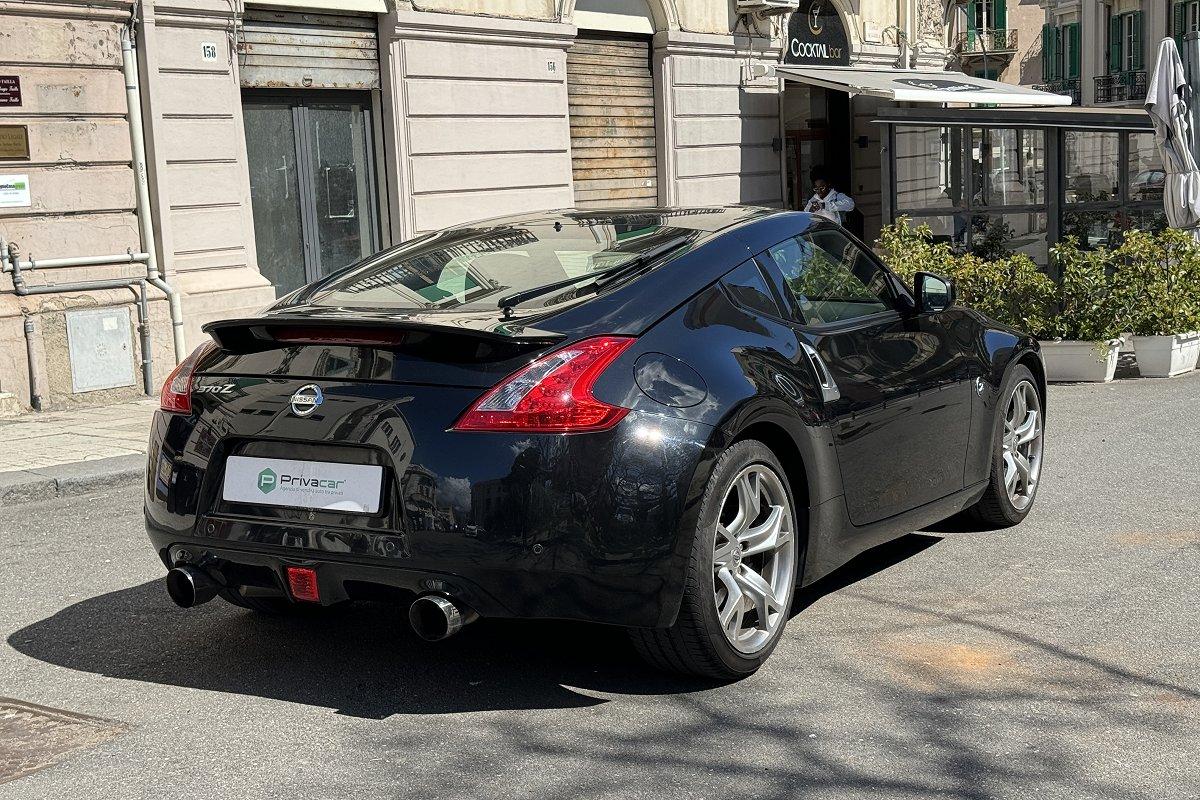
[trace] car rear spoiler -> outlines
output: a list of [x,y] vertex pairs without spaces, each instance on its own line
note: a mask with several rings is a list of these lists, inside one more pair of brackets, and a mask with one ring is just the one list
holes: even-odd
[[241,318],[209,322],[202,327],[222,349],[233,352],[246,352],[300,344],[341,344],[384,347],[399,346],[413,339],[426,339],[433,335],[458,339],[476,339],[496,344],[519,345],[548,344],[565,338],[565,333],[542,330],[525,325],[519,320],[500,321],[494,313],[469,315],[447,314],[443,320],[434,314],[406,317],[376,313],[344,314],[281,313],[249,318]]

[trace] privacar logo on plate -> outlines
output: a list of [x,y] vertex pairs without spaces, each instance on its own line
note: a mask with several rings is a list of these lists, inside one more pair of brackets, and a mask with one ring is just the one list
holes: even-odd
[[265,494],[270,492],[276,488],[278,482],[276,472],[268,468],[261,471],[258,476],[258,488]]

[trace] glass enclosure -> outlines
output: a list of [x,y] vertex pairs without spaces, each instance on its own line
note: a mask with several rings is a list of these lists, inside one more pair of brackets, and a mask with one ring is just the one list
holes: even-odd
[[930,227],[937,239],[988,258],[1023,252],[1045,269],[1048,265],[1048,245],[1072,235],[1086,248],[1116,244],[1124,231],[1133,228],[1159,229],[1166,224],[1162,206],[1165,174],[1150,131],[1079,129],[1067,127],[990,124],[981,113],[972,122],[936,124],[887,120],[892,156],[885,166],[890,175],[890,207],[884,211],[887,222],[904,215]]

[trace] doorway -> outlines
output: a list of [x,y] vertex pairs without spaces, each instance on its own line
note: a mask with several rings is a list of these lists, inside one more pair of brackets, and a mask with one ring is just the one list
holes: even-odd
[[280,296],[377,251],[380,237],[375,172],[370,93],[329,91],[273,93],[243,92],[243,113],[259,271],[273,283]]
[[[788,82],[783,99],[783,121],[787,176],[787,207],[794,210],[802,210],[813,193],[811,174],[814,169],[821,169],[833,187],[852,195],[853,160],[849,95],[843,92]],[[861,236],[861,213],[851,212],[844,221],[845,226]]]

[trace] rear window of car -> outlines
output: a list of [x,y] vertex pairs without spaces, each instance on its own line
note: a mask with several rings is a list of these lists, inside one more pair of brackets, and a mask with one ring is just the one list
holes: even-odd
[[[350,268],[323,287],[309,302],[329,306],[400,307],[440,310],[495,307],[499,297],[617,266],[694,231],[662,224],[664,217],[650,214],[578,219],[567,217],[551,217],[512,223],[453,229],[432,235],[412,245],[405,245]],[[570,287],[530,301],[531,306],[548,306],[573,298],[577,289]],[[685,244],[671,254],[679,255],[689,249]]]

